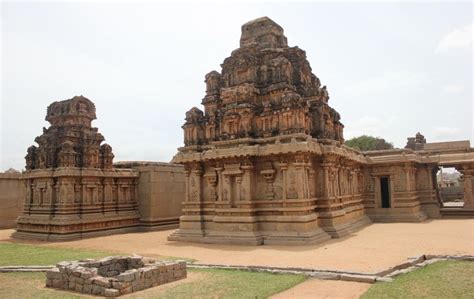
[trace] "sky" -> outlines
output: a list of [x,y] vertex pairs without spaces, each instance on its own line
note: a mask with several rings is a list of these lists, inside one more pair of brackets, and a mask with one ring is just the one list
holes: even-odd
[[405,147],[406,138],[420,131],[429,142],[474,139],[472,80],[472,59],[473,7],[471,2],[349,2],[309,2],[291,3],[266,1],[235,3],[189,3],[81,2],[77,3],[39,2],[1,2],[0,172],[9,168],[24,169],[26,150],[49,124],[45,121],[46,109],[50,103],[82,95],[95,102],[97,118],[93,123],[113,148],[116,161],[133,160],[170,161],[183,143],[182,125],[186,111],[195,106],[199,107],[205,92],[204,75],[213,70],[221,71],[220,65],[239,44],[241,25],[250,20],[266,15],[283,27],[290,46],[297,46],[305,50],[314,73],[328,89],[330,97],[329,104],[341,114],[346,139],[364,134],[379,136],[399,147]]

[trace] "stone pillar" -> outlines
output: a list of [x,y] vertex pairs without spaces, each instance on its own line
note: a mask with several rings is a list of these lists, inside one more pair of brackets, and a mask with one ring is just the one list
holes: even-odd
[[461,166],[456,168],[458,171],[462,173],[463,186],[464,192],[464,208],[467,209],[474,209],[474,196],[473,192],[474,192],[473,188],[474,182],[473,184],[474,176],[474,165],[463,165]]
[[297,157],[294,163],[293,164],[295,168],[296,184],[297,188],[296,189],[297,194],[297,198],[301,199],[305,198],[306,190],[307,186],[305,181],[306,181],[305,177],[306,167],[305,162],[302,157]]
[[236,176],[235,177],[235,182],[234,189],[235,187],[234,193],[235,197],[234,201],[240,201],[244,200],[243,195],[242,188],[241,190],[242,184],[242,175],[238,175]]
[[305,162],[303,168],[303,181],[304,193],[303,191],[304,198],[309,198],[310,196],[309,176],[310,165],[312,165],[308,162]]
[[405,173],[405,177],[406,191],[409,192],[411,191],[411,185],[410,180],[411,172],[409,166],[405,166],[404,169]]
[[265,169],[260,172],[264,177],[267,184],[266,194],[266,198],[270,200],[273,200],[274,198],[273,186],[273,182],[275,170],[273,169]]
[[330,183],[329,174],[330,176],[329,168],[330,168],[329,164],[323,163],[321,165],[323,168],[323,196],[324,198],[328,198],[330,193]]
[[28,214],[30,214],[31,206],[33,202],[33,190],[32,181],[31,179],[27,179],[25,182],[26,188],[25,200],[24,207],[25,212],[27,211]]
[[190,202],[191,201],[190,196],[190,171],[186,166],[185,171],[185,200],[186,202]]
[[[282,200],[285,201],[286,201],[287,197],[287,173],[288,165],[286,161],[280,161],[279,164],[280,168],[282,172],[282,179],[283,183],[282,190]],[[285,206],[285,203],[284,204]]]
[[242,199],[247,201],[251,201],[253,197],[253,172],[254,166],[250,163],[246,163],[240,166],[243,171],[242,180],[241,192],[244,193],[240,195]]
[[464,196],[464,208],[469,209],[470,209],[474,208],[473,191],[472,181],[473,177],[470,173],[465,173],[467,174],[463,174],[463,178]]
[[355,194],[354,189],[355,182],[354,182],[356,178],[355,171],[353,170],[349,170],[348,173],[348,194],[352,196],[356,195]]
[[222,174],[223,168],[221,167],[216,167],[215,170],[217,173],[217,179],[218,183],[217,188],[217,200],[219,201],[223,201],[223,183],[224,179]]
[[223,179],[222,194],[222,200],[229,203],[232,207],[233,203],[232,200],[232,196],[231,191],[232,193],[231,182],[231,177],[228,175],[223,174],[224,180]]
[[[217,201],[217,183],[218,181],[217,176],[215,172],[211,173],[204,176],[208,179],[207,180],[210,190],[210,198],[208,198],[212,201]],[[205,201],[207,199],[206,197]]]
[[104,202],[112,202],[113,200],[112,196],[113,197],[111,181],[110,179],[105,179],[104,182]]
[[191,176],[191,184],[190,188],[191,196],[191,201],[195,201],[200,202],[202,201],[202,184],[201,180],[202,172],[203,174],[202,169],[199,165],[195,165],[193,168]]

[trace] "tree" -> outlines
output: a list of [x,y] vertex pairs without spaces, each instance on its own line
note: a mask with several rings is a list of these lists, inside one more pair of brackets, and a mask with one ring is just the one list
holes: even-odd
[[363,136],[355,137],[346,141],[345,144],[350,147],[363,151],[380,150],[393,149],[394,147],[392,143],[385,141],[385,139],[379,137],[375,137],[366,135],[361,135]]

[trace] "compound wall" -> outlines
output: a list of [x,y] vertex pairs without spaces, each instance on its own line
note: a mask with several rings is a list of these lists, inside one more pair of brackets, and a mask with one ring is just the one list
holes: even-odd
[[24,189],[25,189],[23,180],[20,179],[21,173],[15,174],[5,173],[0,173],[0,229],[9,228],[14,228],[16,225],[16,219],[20,214],[23,208],[24,198]]

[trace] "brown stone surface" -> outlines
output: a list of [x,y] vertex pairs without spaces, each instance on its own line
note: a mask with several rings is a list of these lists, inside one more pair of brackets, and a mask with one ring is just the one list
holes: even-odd
[[24,200],[24,194],[25,188],[24,183],[21,179],[21,173],[0,173],[0,229],[7,228],[11,228],[16,227],[16,221],[17,217],[21,214],[23,208]]
[[119,168],[133,168],[139,172],[138,187],[139,206],[141,229],[146,230],[162,229],[177,228],[181,214],[182,204],[185,193],[185,183],[184,166],[177,164],[156,162],[136,161],[127,162],[123,161],[114,163],[114,167]]
[[48,107],[46,119],[52,126],[43,129],[43,134],[35,139],[39,146],[31,146],[26,157],[26,171],[22,176],[26,185],[24,210],[18,221],[16,238],[34,238],[51,240],[80,238],[90,235],[97,235],[106,230],[114,229],[124,231],[139,224],[139,216],[137,206],[137,172],[129,169],[114,169],[112,148],[106,144],[101,144],[104,138],[96,128],[91,127],[91,122],[96,118],[94,104],[82,95],[71,99],[53,103]]

